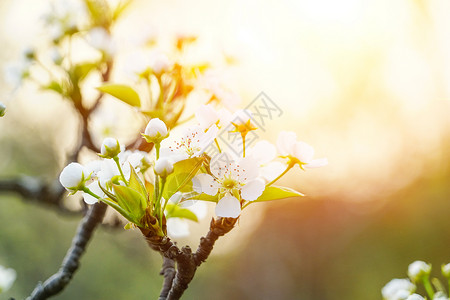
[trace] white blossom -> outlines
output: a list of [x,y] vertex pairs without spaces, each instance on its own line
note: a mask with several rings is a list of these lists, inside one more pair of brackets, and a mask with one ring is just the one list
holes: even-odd
[[116,45],[111,36],[104,28],[100,27],[96,27],[92,29],[91,29],[88,34],[86,38],[86,41],[93,47],[106,54],[110,56],[114,55],[116,51]]
[[382,295],[385,300],[405,300],[416,289],[416,287],[412,282],[407,279],[393,279],[385,285],[382,289]]
[[6,268],[0,265],[0,293],[9,290],[14,282],[16,278],[17,274],[15,270],[11,268]]
[[433,300],[449,300],[449,298],[445,295],[446,294],[440,291],[439,291],[437,292],[436,293],[433,298]]
[[202,105],[196,110],[195,114],[196,118],[199,123],[200,127],[206,130],[207,129],[214,125],[216,125],[219,129],[227,125],[230,121],[232,116],[230,112],[226,109],[221,109],[217,111],[211,104],[206,105]]
[[173,164],[169,159],[165,157],[160,157],[156,162],[154,166],[155,173],[160,176],[162,177],[166,177],[173,172]]
[[408,275],[413,282],[415,282],[419,280],[425,276],[429,275],[431,271],[431,265],[426,263],[422,261],[415,261],[408,266]]
[[79,190],[78,189],[83,183],[86,178],[87,174],[88,175],[84,168],[81,164],[73,162],[66,166],[62,171],[59,178],[60,183],[68,190],[71,191]]
[[288,157],[292,161],[300,164],[301,167],[314,168],[320,167],[324,166],[328,164],[328,160],[325,158],[317,159],[313,159],[314,155],[314,148],[306,143],[301,141],[297,141],[297,135],[293,132],[282,131],[279,135],[277,141],[277,147],[279,152],[282,157]]
[[276,154],[277,150],[273,144],[265,140],[259,141],[252,147],[247,150],[247,156],[252,158],[257,161],[259,166],[260,176],[263,179],[267,182],[271,182],[273,180],[286,169],[286,165],[278,161],[274,161]]
[[415,293],[409,296],[408,297],[406,300],[425,300],[425,298],[424,298],[420,295]]
[[106,138],[105,138],[101,146],[101,154],[106,157],[111,158],[115,157],[116,156],[120,153],[121,149],[120,145],[117,139],[109,137],[108,137]]
[[146,127],[144,133],[145,135],[152,139],[159,140],[160,140],[168,136],[168,130],[166,125],[163,121],[158,118],[154,118],[149,121],[149,122]]

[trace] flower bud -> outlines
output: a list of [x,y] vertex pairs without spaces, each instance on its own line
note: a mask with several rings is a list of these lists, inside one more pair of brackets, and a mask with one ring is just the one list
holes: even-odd
[[421,280],[425,277],[430,275],[431,269],[431,264],[428,264],[422,261],[415,261],[408,266],[408,275],[413,282],[417,282]]
[[441,266],[441,271],[444,277],[449,278],[450,278],[450,263],[446,264]]
[[0,293],[5,291],[9,290],[16,278],[16,272],[15,270],[10,268],[6,268],[0,265]]
[[83,166],[81,164],[77,163],[71,163],[65,167],[62,171],[59,178],[60,182],[67,190],[76,192],[76,191],[81,189],[84,187],[85,179],[85,170]]
[[0,117],[3,117],[5,115],[6,107],[3,103],[0,102]]
[[159,143],[168,136],[168,130],[166,124],[158,118],[154,118],[152,119],[151,119],[146,127],[145,131],[143,136],[148,142]]
[[161,158],[157,160],[154,167],[154,170],[156,174],[162,177],[166,177],[172,173],[173,171],[173,165],[171,161],[169,159],[165,158]]
[[382,293],[383,299],[387,300],[402,299],[406,299],[416,288],[416,286],[407,279],[393,279],[385,285],[382,289]]
[[120,147],[120,145],[117,139],[112,138],[108,137],[109,138],[105,138],[102,144],[101,149],[101,155],[99,156],[106,158],[112,158],[116,156],[121,152]]
[[411,295],[405,300],[425,300],[425,298],[424,298],[420,295],[415,293]]

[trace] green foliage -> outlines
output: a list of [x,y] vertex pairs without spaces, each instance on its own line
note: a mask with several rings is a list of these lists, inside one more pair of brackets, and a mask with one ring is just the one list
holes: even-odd
[[91,17],[92,27],[102,27],[107,30],[109,29],[111,25],[113,20],[111,10],[106,0],[84,0],[85,3]]
[[198,222],[198,219],[196,215],[191,210],[184,208],[181,207],[177,204],[172,203],[168,203],[166,207],[166,218],[173,218],[175,217],[187,219],[197,222]]
[[195,176],[202,165],[205,159],[202,157],[195,157],[180,161],[174,164],[174,172],[167,177],[166,182],[166,186],[162,196],[166,199],[170,199],[170,197],[178,191],[183,192],[188,192],[192,190],[192,178]]
[[108,83],[110,84],[105,84],[97,88],[100,91],[115,97],[120,100],[132,106],[139,107],[141,106],[141,102],[139,96],[135,90],[129,86],[121,84],[114,84]]
[[263,194],[254,201],[252,202],[259,202],[276,200],[294,197],[300,197],[305,195],[301,193],[292,189],[285,187],[274,186],[270,186],[265,188]]

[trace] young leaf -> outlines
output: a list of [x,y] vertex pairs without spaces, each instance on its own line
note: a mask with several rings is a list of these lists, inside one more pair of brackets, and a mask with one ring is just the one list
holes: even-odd
[[182,208],[176,204],[172,203],[168,203],[166,207],[166,218],[173,218],[175,217],[187,219],[197,222],[198,222],[198,219],[196,215],[191,210],[184,208]]
[[129,187],[135,190],[142,195],[146,195],[144,196],[147,197],[147,192],[143,184],[135,170],[130,163],[130,169],[131,171],[129,183]]
[[252,202],[259,202],[276,200],[294,197],[298,197],[303,196],[305,195],[301,193],[292,189],[286,187],[272,186],[268,186],[270,187],[266,187],[262,195],[254,201]]
[[137,220],[130,214],[116,203],[108,199],[102,198],[99,199],[99,200],[110,206],[118,212],[123,216],[129,221],[139,225],[141,225],[137,222],[140,220]]
[[119,205],[126,210],[138,220],[145,214],[145,210],[147,206],[147,201],[145,197],[133,189],[126,186],[114,185],[113,184],[113,188]]
[[192,190],[192,179],[197,173],[205,159],[201,157],[194,157],[184,160],[180,161],[174,164],[174,172],[166,178],[166,186],[163,193],[163,197],[166,199],[170,199],[170,197],[178,191],[185,192]]
[[132,106],[139,107],[140,107],[141,103],[140,98],[136,91],[129,86],[121,84],[115,84],[109,83],[111,84],[105,84],[97,88],[100,92],[106,93],[117,98],[122,101]]
[[218,202],[219,192],[218,194],[213,196],[203,193],[190,197],[185,200],[199,200],[204,201],[213,202],[217,203]]

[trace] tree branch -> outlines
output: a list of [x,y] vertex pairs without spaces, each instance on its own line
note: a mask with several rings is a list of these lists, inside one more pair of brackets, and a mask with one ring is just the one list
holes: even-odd
[[[194,254],[188,245],[184,247],[180,250],[168,237],[155,236],[152,230],[141,228],[140,229],[148,244],[153,250],[157,250],[162,254],[165,261],[163,264],[163,269],[161,273],[164,277],[163,287],[160,295],[159,300],[176,300],[180,299],[182,295],[195,275],[196,270],[209,256],[213,248],[215,243],[219,237],[224,235],[233,229],[238,219],[230,218],[218,218],[217,220],[213,218],[210,224],[210,229],[206,236],[201,238],[199,246]],[[164,266],[171,263],[165,260],[170,260],[176,263],[176,272],[172,279],[171,286],[167,295],[165,293],[169,284],[170,277],[163,272],[165,270]]]
[[160,293],[159,300],[165,300],[172,286],[172,282],[176,274],[175,265],[175,261],[166,257],[163,256],[163,263],[162,268],[160,272],[160,275],[164,276],[163,286],[161,291]]
[[80,265],[80,259],[85,250],[88,243],[97,225],[102,222],[106,209],[106,205],[101,202],[91,206],[87,213],[77,228],[77,232],[72,241],[72,244],[66,255],[58,272],[45,281],[43,284],[39,283],[35,288],[30,296],[26,300],[37,300],[46,299],[62,291],[72,279],[73,275]]

